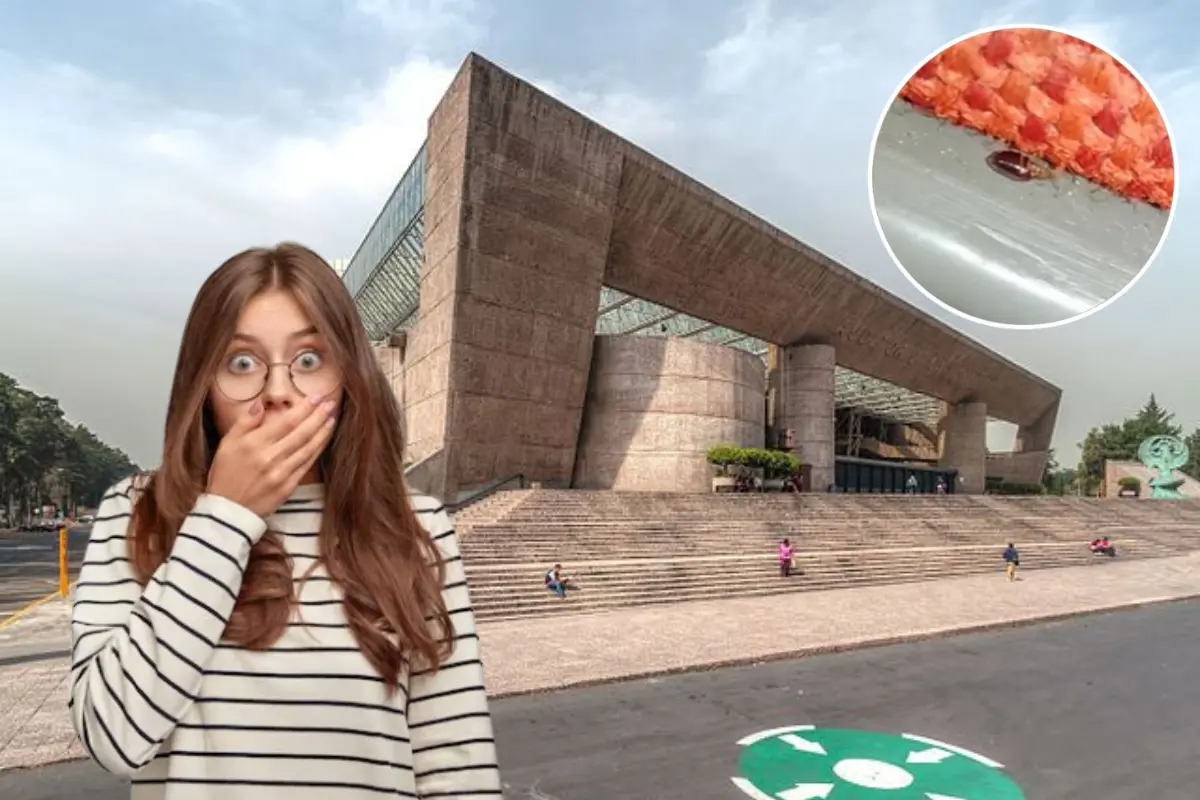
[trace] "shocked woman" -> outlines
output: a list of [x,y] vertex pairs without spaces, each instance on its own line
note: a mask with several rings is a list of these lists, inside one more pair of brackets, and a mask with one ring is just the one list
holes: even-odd
[[162,466],[112,488],[97,514],[75,593],[70,708],[74,727],[93,760],[114,773],[132,776],[132,798],[253,800],[392,796],[468,800],[502,796],[472,608],[450,518],[436,501],[405,489],[400,410],[366,338],[353,301],[333,270],[308,248],[287,244],[243,252],[223,264],[201,287],[186,323],[168,408]]

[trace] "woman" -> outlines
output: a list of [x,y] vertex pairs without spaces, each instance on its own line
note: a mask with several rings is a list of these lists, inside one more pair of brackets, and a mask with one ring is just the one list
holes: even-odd
[[92,759],[112,772],[132,776],[132,798],[284,798],[451,797],[466,800],[502,796],[472,608],[451,522],[437,501],[405,490],[400,413],[390,387],[377,365],[351,298],[333,270],[312,251],[287,243],[273,249],[251,249],[227,261],[202,285],[185,326],[167,413],[163,461],[157,471],[116,485],[100,504],[75,593],[70,705],[73,724]]
[[792,570],[794,566],[794,557],[795,551],[788,538],[784,538],[780,543],[778,549],[778,554],[780,565],[780,575],[784,578],[790,578]]

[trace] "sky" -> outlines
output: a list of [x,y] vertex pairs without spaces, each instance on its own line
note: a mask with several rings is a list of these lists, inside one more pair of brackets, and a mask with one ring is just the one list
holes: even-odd
[[[1189,431],[1200,424],[1200,375],[1194,365],[1200,275],[1190,254],[1200,250],[1200,211],[1191,198],[1200,131],[1200,54],[1190,33],[1200,28],[1200,8],[1185,2],[976,2],[972,0],[758,0],[573,3],[533,0],[193,0],[0,0],[0,369],[36,391],[59,398],[68,415],[145,465],[158,464],[169,385],[184,319],[198,286],[225,258],[249,246],[298,239],[332,259],[350,256],[424,138],[428,117],[465,55],[473,50],[539,86],[878,284],[1062,387],[1064,395],[1054,446],[1069,464],[1088,429],[1132,414],[1153,392]],[[950,40],[989,24],[1059,25],[1121,56],[1149,83],[1172,128],[1177,168],[1176,219],[1156,262],[1123,298],[1092,317],[1050,330],[998,330],[957,318],[924,298],[893,265],[873,226],[867,191],[867,164],[876,123],[907,74]],[[988,438],[992,449],[1009,449],[1012,432],[998,429]]]

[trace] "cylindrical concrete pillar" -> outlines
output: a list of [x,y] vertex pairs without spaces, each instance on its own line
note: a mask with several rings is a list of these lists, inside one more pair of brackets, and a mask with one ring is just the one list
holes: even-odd
[[648,491],[710,492],[712,471],[707,462],[707,449],[718,444],[761,448],[764,443],[764,401],[765,371],[761,360],[746,351],[684,339],[635,336],[596,336],[573,484],[576,488]]
[[794,431],[796,452],[802,462],[811,466],[811,487],[813,491],[823,491],[835,480],[835,400],[834,396],[836,356],[835,348],[830,345],[805,345],[788,347],[784,350],[781,368],[782,416],[784,427]]
[[958,473],[956,492],[970,494],[981,494],[986,486],[987,426],[987,405],[981,402],[967,402],[957,404],[949,409],[941,424],[941,451],[940,466],[956,469]]

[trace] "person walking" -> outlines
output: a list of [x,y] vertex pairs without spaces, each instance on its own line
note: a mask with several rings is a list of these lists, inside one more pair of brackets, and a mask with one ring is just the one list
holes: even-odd
[[1013,543],[1009,543],[1003,554],[1003,558],[1006,564],[1006,571],[1007,577],[1010,582],[1016,580],[1016,574],[1020,564],[1020,559],[1019,552]]
[[476,627],[454,529],[440,501],[405,489],[401,410],[372,352],[353,300],[331,267],[307,247],[288,244],[246,251],[225,262],[201,287],[185,325],[168,406],[161,467],[117,484],[102,498],[72,601],[71,721],[89,757],[110,772],[131,777],[132,800],[365,800],[382,796],[474,800],[503,796]]

